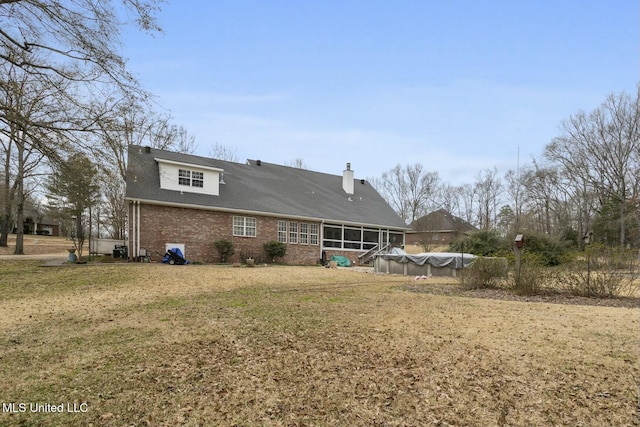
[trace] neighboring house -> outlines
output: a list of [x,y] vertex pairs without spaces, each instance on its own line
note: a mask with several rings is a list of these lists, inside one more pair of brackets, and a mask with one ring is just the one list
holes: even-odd
[[246,257],[268,260],[262,245],[271,240],[288,244],[284,262],[299,264],[316,264],[337,254],[346,256],[353,261],[361,254],[391,245],[403,246],[406,226],[395,212],[367,181],[355,179],[349,163],[342,176],[328,174],[252,160],[244,164],[131,145],[128,159],[126,199],[129,204],[129,253],[134,259],[148,251],[153,260],[160,260],[168,247],[180,247],[187,259],[205,262],[220,262],[214,243],[222,239],[233,241],[235,253],[231,261],[242,261]]
[[444,209],[439,209],[414,221],[411,225],[411,230],[406,233],[406,244],[419,245],[426,249],[435,247],[448,245],[458,238],[465,236],[478,230],[477,228],[460,218],[453,215]]
[[[47,216],[40,215],[35,210],[25,209],[23,214],[24,216],[24,220],[22,225],[23,233],[33,235],[40,235],[59,236],[60,232],[60,225]],[[17,224],[14,223],[13,233],[17,232]]]

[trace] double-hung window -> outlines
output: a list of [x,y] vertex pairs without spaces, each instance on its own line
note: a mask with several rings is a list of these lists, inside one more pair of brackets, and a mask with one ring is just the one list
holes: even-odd
[[185,169],[178,169],[178,184],[180,185],[196,187],[203,188],[204,186],[204,172],[193,171]]
[[179,169],[178,174],[178,181],[179,185],[191,186],[191,170]]
[[319,224],[300,223],[293,221],[279,220],[277,223],[277,236],[278,242],[294,244],[313,245],[319,245]]
[[287,221],[279,220],[278,223],[278,242],[283,243],[287,243]]
[[305,223],[301,223],[300,225],[299,242],[301,244],[308,244],[309,242],[309,224]]
[[298,243],[298,223],[296,222],[289,222],[289,243],[296,244]]
[[239,216],[233,216],[233,235],[236,236],[252,237],[256,237],[256,218]]
[[191,173],[192,177],[191,184],[193,187],[197,187],[202,188],[204,183],[204,179],[203,172],[192,171]]
[[310,244],[313,245],[318,245],[319,241],[319,225],[317,224],[310,224],[309,232],[309,236]]

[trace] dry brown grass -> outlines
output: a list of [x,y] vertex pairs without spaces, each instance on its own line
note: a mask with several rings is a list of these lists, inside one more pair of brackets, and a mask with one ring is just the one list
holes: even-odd
[[[291,425],[404,426],[638,426],[637,410],[638,346],[639,317],[636,309],[519,302],[402,291],[410,278],[367,274],[350,270],[303,267],[227,268],[210,266],[96,265],[42,268],[33,263],[0,263],[0,403],[87,404],[85,413],[29,413],[0,413],[0,425],[154,426],[197,425],[287,426]],[[435,286],[436,278],[419,286]]]
[[[23,238],[23,250],[25,254],[65,254],[67,249],[68,248],[73,247],[73,243],[64,237],[54,236],[24,235]],[[15,251],[16,239],[16,234],[8,234],[8,247],[0,247],[0,255],[13,255]],[[87,245],[88,249],[88,243],[84,243]]]

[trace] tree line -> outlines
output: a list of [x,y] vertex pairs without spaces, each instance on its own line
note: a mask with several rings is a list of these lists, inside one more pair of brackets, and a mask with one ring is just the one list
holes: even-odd
[[[25,209],[36,210],[40,217],[46,212],[66,228],[81,231],[88,207],[102,214],[103,228],[111,238],[123,238],[126,232],[126,208],[124,202],[127,145],[136,144],[192,152],[195,143],[184,127],[174,124],[169,114],[159,112],[151,94],[144,90],[127,68],[126,62],[119,52],[120,32],[125,25],[133,25],[143,32],[161,32],[155,17],[163,0],[80,0],[72,2],[41,0],[0,0],[0,151],[2,161],[0,195],[0,246],[7,246],[8,235],[17,223],[15,254],[23,253],[23,222]],[[94,194],[88,195],[86,190],[94,190]]]
[[640,84],[634,93],[611,94],[592,112],[579,111],[562,122],[559,134],[548,143],[540,155],[516,170],[509,170],[501,176],[496,168],[479,171],[473,183],[456,186],[441,182],[436,171],[427,171],[422,164],[399,165],[371,180],[373,184],[406,223],[410,224],[431,211],[442,208],[482,230],[493,230],[504,236],[529,231],[569,241],[581,246],[586,242],[600,242],[608,246],[640,247]]
[[[125,238],[127,213],[124,201],[127,146],[134,144],[187,152],[195,150],[195,140],[184,127],[176,125],[169,114],[159,112],[153,98],[127,69],[126,60],[118,53],[120,31],[127,22],[146,32],[161,32],[155,18],[163,0],[78,0],[72,3],[44,0],[0,0],[0,178],[0,246],[6,246],[13,224],[22,224],[26,208],[58,216],[56,221],[79,235],[88,210],[93,208],[106,235],[115,238]],[[444,209],[483,230],[495,230],[504,236],[529,230],[580,242],[585,235],[609,245],[640,245],[640,85],[634,94],[610,94],[593,112],[578,112],[562,122],[559,135],[549,142],[541,155],[522,167],[500,175],[496,168],[479,171],[473,183],[456,186],[443,182],[436,171],[428,171],[422,164],[398,165],[370,181],[408,225],[434,209]],[[237,160],[235,151],[217,144],[211,156]],[[22,253],[22,226],[17,227],[16,253]],[[291,166],[304,167],[302,159],[296,159]],[[78,189],[97,191],[88,196]],[[75,187],[69,180],[85,183]]]

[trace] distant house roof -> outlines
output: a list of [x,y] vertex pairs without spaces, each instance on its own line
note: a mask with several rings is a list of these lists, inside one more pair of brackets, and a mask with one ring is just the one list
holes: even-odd
[[35,209],[23,209],[23,217],[25,221],[29,219],[40,224],[47,225],[58,225],[59,221],[53,219],[51,216],[38,213]]
[[[245,164],[137,146],[130,146],[128,156],[126,199],[152,203],[236,212],[241,212],[334,222],[347,223],[404,229],[408,228],[396,213],[367,181],[355,180],[353,196],[345,193],[342,186],[343,176],[323,173],[273,164],[261,161],[250,160]],[[161,188],[158,162],[163,160],[201,167],[205,169],[222,171],[219,195],[198,194]]]
[[476,227],[460,218],[453,215],[444,209],[439,209],[416,220],[410,225],[411,229],[411,232],[458,232],[467,233],[477,231]]

